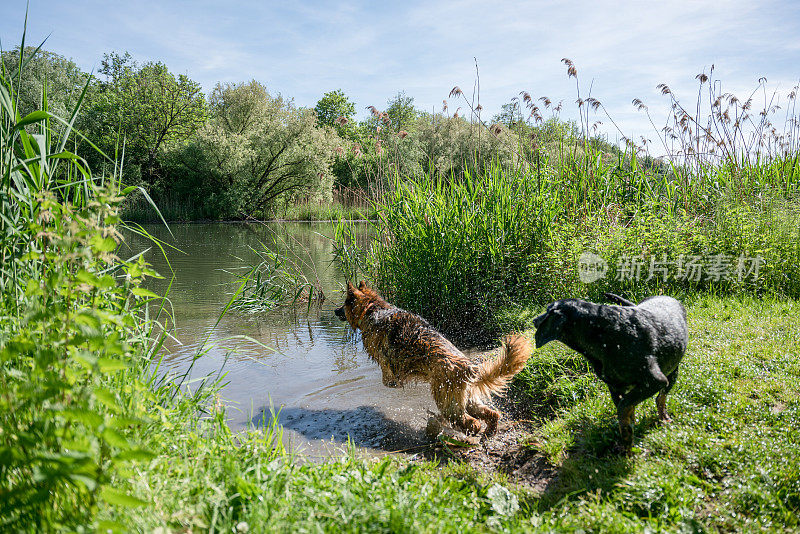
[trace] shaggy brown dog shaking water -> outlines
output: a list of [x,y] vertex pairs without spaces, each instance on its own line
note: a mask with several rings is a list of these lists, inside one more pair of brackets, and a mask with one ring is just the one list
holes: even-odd
[[510,379],[523,368],[531,353],[531,346],[527,338],[519,335],[507,336],[503,341],[503,351],[499,358],[478,364],[472,363],[466,356],[422,318],[388,303],[362,281],[357,289],[348,282],[345,304],[334,312],[341,320],[345,320],[355,329],[361,329],[364,346],[370,357],[380,365],[383,377],[383,384],[389,387],[398,387],[410,380],[429,381],[434,400],[442,414],[454,425],[466,431],[476,433],[482,429],[479,419],[486,423],[485,432],[490,435],[496,431],[500,414],[483,403],[491,394],[502,392]]

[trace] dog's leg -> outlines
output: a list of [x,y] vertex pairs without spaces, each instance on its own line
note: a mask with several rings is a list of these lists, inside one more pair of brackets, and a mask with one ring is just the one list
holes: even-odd
[[608,384],[610,394],[612,401],[614,404],[615,408],[617,408],[621,399],[623,395],[623,393],[617,390],[612,386]]
[[383,358],[379,360],[380,367],[382,374],[382,382],[384,386],[392,388],[396,388],[400,386],[400,382],[394,374],[391,369],[387,361]]
[[492,409],[482,403],[471,400],[466,405],[467,413],[486,422],[486,427],[484,434],[488,436],[495,433],[501,416],[500,412]]
[[477,419],[465,413],[454,414],[449,418],[451,423],[456,426],[467,432],[467,433],[476,434],[480,433],[482,426],[481,422]]
[[480,432],[482,426],[479,420],[469,415],[466,410],[466,405],[465,392],[466,384],[454,384],[451,382],[452,378],[448,378],[444,380],[437,380],[435,379],[431,381],[431,389],[435,402],[441,413],[451,424],[468,433],[472,433],[476,434]]
[[622,397],[617,405],[617,410],[622,441],[623,446],[627,449],[631,448],[633,437],[633,426],[635,419],[635,409],[638,404],[644,400],[652,396],[667,386],[669,382],[667,378],[661,371],[653,357],[648,368],[649,372],[646,381],[637,385]]
[[659,417],[662,422],[667,423],[671,422],[671,419],[666,409],[666,395],[669,393],[678,377],[678,369],[676,368],[667,378],[669,382],[665,388],[661,390],[656,399],[656,401]]

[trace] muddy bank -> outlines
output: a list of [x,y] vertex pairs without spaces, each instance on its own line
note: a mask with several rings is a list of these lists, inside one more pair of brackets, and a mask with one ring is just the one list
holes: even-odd
[[[171,232],[160,226],[147,226],[148,232],[181,250],[171,254],[170,263],[151,248],[145,258],[167,278],[152,280],[150,289],[162,295],[168,291],[173,308],[174,336],[165,343],[164,371],[178,375],[188,373],[189,379],[220,376],[223,384],[219,400],[226,405],[229,425],[234,431],[257,428],[275,415],[283,428],[283,443],[302,461],[320,462],[355,448],[358,454],[366,456],[402,455],[409,458],[461,459],[482,470],[505,471],[524,479],[533,470],[531,451],[522,444],[525,440],[524,413],[516,414],[512,406],[499,405],[508,425],[495,436],[465,451],[457,447],[444,448],[439,441],[430,439],[425,432],[429,418],[438,412],[426,383],[410,384],[398,390],[382,386],[380,370],[364,351],[360,336],[334,316],[333,310],[340,305],[343,275],[332,262],[331,224],[212,224],[172,225]],[[309,279],[318,279],[328,299],[318,307],[250,314],[231,311],[221,316],[235,288],[236,274],[260,260],[252,251],[262,249],[266,243],[278,253],[302,251]],[[136,234],[127,235],[124,252],[137,253],[151,246]],[[475,360],[496,356],[497,348],[489,351],[465,351]]]
[[[384,387],[380,382],[380,373],[375,366],[356,381],[330,384],[306,398],[301,406],[283,406],[276,414],[283,429],[285,444],[297,453],[300,461],[323,461],[347,452],[351,444],[359,455],[377,457],[394,454],[412,460],[433,460],[445,465],[452,462],[464,462],[485,474],[504,473],[513,482],[537,493],[543,493],[555,479],[557,471],[536,448],[530,437],[534,427],[525,408],[510,395],[493,399],[492,403],[503,415],[498,431],[492,436],[467,436],[446,426],[438,438],[429,426],[439,415],[431,397],[429,384],[423,383],[411,384],[398,389]],[[474,361],[497,357],[499,348],[485,351],[466,351]],[[272,415],[268,410],[264,410],[250,422],[256,426]]]

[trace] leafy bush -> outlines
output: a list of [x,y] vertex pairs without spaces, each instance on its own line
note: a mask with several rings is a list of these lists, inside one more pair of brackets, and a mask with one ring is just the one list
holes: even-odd
[[219,217],[264,217],[282,203],[309,195],[330,200],[332,183],[329,167],[333,152],[334,134],[326,128],[317,128],[314,111],[299,108],[279,95],[275,97],[268,94],[265,87],[256,81],[243,84],[217,85],[208,99],[214,118],[204,126],[191,141],[170,153],[168,166],[176,180],[171,189],[201,205],[208,204]]
[[129,494],[124,476],[132,463],[152,456],[138,445],[134,435],[146,424],[149,386],[139,378],[148,376],[145,340],[135,313],[153,295],[137,286],[144,276],[151,274],[142,260],[122,261],[114,255],[120,239],[116,229],[119,198],[113,195],[116,184],[112,178],[109,190],[95,184],[84,160],[64,149],[72,124],[48,112],[47,100],[43,98],[40,109],[22,117],[18,111],[18,96],[10,78],[0,71],[0,277],[0,497],[0,530],[9,531],[79,530],[83,528],[120,527],[94,521],[100,506],[133,506],[145,503]]
[[142,362],[143,343],[132,313],[149,294],[137,285],[148,271],[142,262],[120,262],[112,255],[119,241],[109,225],[117,221],[114,200],[97,189],[94,200],[84,209],[75,209],[43,193],[36,213],[23,232],[30,241],[3,265],[17,277],[13,287],[6,287],[2,306],[3,326],[0,330],[0,383],[4,392],[0,399],[0,491],[4,496],[0,511],[3,529],[47,529],[57,526],[72,529],[91,524],[101,501],[114,505],[138,505],[144,502],[128,494],[120,478],[130,462],[152,457],[137,445],[135,435],[148,418],[146,404],[149,386],[138,379]]
[[[418,312],[448,332],[472,341],[494,336],[502,329],[523,327],[517,310],[573,295],[597,300],[605,290],[640,298],[655,293],[669,293],[678,296],[697,291],[734,294],[743,291],[800,297],[800,209],[794,197],[772,189],[771,164],[747,169],[752,185],[761,172],[760,195],[741,198],[707,189],[689,212],[646,182],[660,180],[657,169],[642,171],[633,159],[627,168],[621,160],[610,167],[599,158],[581,158],[568,165],[525,171],[510,171],[493,165],[480,173],[466,172],[463,179],[449,182],[438,179],[435,174],[394,179],[389,193],[376,202],[378,239],[369,254],[358,254],[343,232],[338,232],[337,243],[350,259],[360,258],[363,272],[374,279],[397,303]],[[581,253],[594,252],[609,264],[606,276],[593,284],[582,284],[577,273]],[[699,277],[686,275],[688,261],[707,262]],[[669,263],[667,272],[650,271],[650,261]],[[625,191],[633,175],[640,184],[633,195]],[[719,263],[720,277],[708,271],[708,264]],[[719,168],[719,180],[731,180],[725,168]],[[624,272],[629,263],[635,267],[636,271]]]

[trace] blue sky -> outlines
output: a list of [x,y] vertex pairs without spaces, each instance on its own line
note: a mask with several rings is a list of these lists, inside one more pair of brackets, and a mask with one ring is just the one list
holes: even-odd
[[[341,88],[355,102],[362,118],[368,105],[384,108],[387,100],[401,90],[414,97],[417,108],[438,110],[455,84],[471,95],[475,77],[474,57],[480,68],[480,97],[486,118],[523,90],[565,102],[566,116],[575,115],[575,82],[568,79],[560,58],[570,57],[577,66],[584,93],[592,86],[592,95],[603,102],[627,136],[654,135],[644,116],[632,107],[631,99],[640,97],[657,117],[669,107],[655,86],[664,81],[684,100],[694,101],[697,85],[694,76],[712,65],[725,90],[747,97],[764,75],[769,90],[785,95],[800,77],[800,2],[747,1],[627,2],[576,1],[490,2],[449,1],[339,2],[202,1],[30,0],[28,39],[36,42],[51,34],[44,47],[73,59],[86,70],[96,69],[105,51],[128,51],[138,60],[162,60],[175,72],[186,73],[209,90],[217,83],[258,79],[272,91],[294,98],[298,105],[313,106],[325,91]],[[0,39],[5,50],[19,43],[26,3],[22,0],[0,0]],[[616,135],[606,119],[604,127],[613,139]]]

